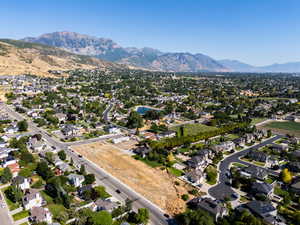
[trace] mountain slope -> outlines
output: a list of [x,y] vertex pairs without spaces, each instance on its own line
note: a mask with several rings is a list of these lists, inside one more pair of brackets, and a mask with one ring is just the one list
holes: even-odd
[[204,70],[209,71],[228,71],[228,69],[211,58],[207,56],[200,54],[193,55],[188,53],[163,53],[158,50],[150,48],[144,48],[140,49],[136,48],[123,48],[110,39],[100,38],[80,34],[72,32],[55,32],[53,33],[45,34],[35,38],[31,37],[22,39],[25,41],[44,44],[62,48],[73,53],[94,56],[106,60],[123,64],[154,70],[181,72],[195,72]]
[[218,60],[218,64],[219,62],[222,66],[223,65],[233,71],[238,72],[252,72],[259,71],[260,69],[254,66],[241,62],[237,60],[233,60],[225,59],[223,60]]
[[296,72],[300,72],[300,62],[292,62],[280,64],[275,64],[264,66],[257,67],[241,62],[237,60],[232,60],[227,59],[223,60],[218,60],[218,62],[231,70],[235,72],[275,72],[273,73],[281,72],[292,73]]
[[279,72],[287,72],[291,73],[296,72],[300,72],[300,62],[288,62],[290,63],[278,64],[274,64],[267,66],[259,67],[260,69],[264,71]]
[[0,74],[5,75],[32,74],[44,76],[50,75],[48,71],[51,70],[59,70],[61,71],[79,68],[88,69],[98,68],[103,70],[108,69],[117,68],[121,68],[121,66],[113,63],[102,61],[102,60],[86,56],[78,55],[65,51],[61,49],[40,44],[28,43],[28,42],[12,40],[8,39],[0,39]]

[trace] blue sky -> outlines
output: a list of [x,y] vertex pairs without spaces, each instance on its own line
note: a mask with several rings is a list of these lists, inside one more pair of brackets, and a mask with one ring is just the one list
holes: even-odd
[[72,31],[100,37],[110,38],[125,47],[133,46],[138,47],[151,47],[170,52],[186,52],[206,54],[216,59],[237,59],[255,65],[261,65],[294,61],[300,61],[300,0],[294,0],[166,0],[32,0],[2,0],[0,11],[0,37],[19,39],[28,36],[37,36],[41,34],[57,31]]

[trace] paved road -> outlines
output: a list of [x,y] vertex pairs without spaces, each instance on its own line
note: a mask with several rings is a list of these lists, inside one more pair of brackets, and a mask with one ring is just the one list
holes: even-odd
[[[265,141],[261,143],[244,150],[237,152],[234,154],[226,158],[222,161],[221,162],[219,166],[219,184],[209,189],[208,192],[211,196],[219,200],[224,200],[225,196],[230,198],[234,192],[232,188],[228,185],[226,184],[229,180],[227,176],[226,175],[226,171],[228,170],[231,163],[238,162],[246,165],[257,166],[250,163],[243,161],[242,162],[239,158],[246,155],[250,150],[255,150],[272,143],[273,142],[283,137],[282,135],[276,135],[276,136]],[[269,169],[266,169],[268,172],[274,175],[278,175],[279,174],[274,171]]]
[[109,120],[109,113],[112,108],[113,108],[113,104],[109,104],[109,105],[105,110],[103,113],[103,119],[108,122]]
[[[115,192],[116,199],[122,198],[124,202],[127,198],[133,200],[134,200],[133,205],[135,209],[141,208],[145,208],[149,209],[150,215],[151,224],[164,225],[172,223],[164,216],[164,212],[155,205],[139,194],[97,166],[82,157],[78,157],[78,155],[70,150],[65,151],[69,156],[73,158],[74,163],[83,163],[88,171],[95,174],[96,178],[102,182],[105,187]],[[47,132],[42,129],[37,127],[32,121],[28,121],[29,129],[35,132],[42,134],[42,137],[50,144],[58,148],[64,149],[68,149],[68,144],[59,141],[50,136]],[[7,104],[0,103],[0,106],[4,108],[9,114],[19,120],[23,120],[24,118],[22,115],[16,112],[6,105]],[[119,196],[115,191],[120,189],[121,193]]]
[[9,212],[3,196],[1,192],[0,195],[0,204],[4,204],[5,207],[4,208],[0,207],[0,224],[3,225],[12,225],[14,224],[11,217],[9,216]]

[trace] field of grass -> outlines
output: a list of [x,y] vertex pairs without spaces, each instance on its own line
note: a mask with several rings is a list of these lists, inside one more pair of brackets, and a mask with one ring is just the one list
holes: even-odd
[[53,218],[60,218],[58,217],[62,214],[61,213],[66,211],[66,209],[63,205],[55,204],[51,204],[47,205],[47,206],[49,210],[53,216]]
[[212,185],[216,184],[217,180],[217,171],[216,167],[210,166],[208,166],[205,170],[205,171],[207,175],[207,183],[211,185]]
[[179,177],[183,175],[183,171],[177,169],[173,167],[169,167],[171,168],[168,168],[168,171],[172,174],[177,177]]
[[48,204],[54,203],[53,202],[53,198],[50,196],[44,191],[40,191],[41,194],[43,198],[47,203]]
[[[183,125],[186,131],[186,135],[188,136],[191,135],[195,135],[199,133],[204,132],[210,131],[218,129],[218,128],[205,125],[201,124],[187,124]],[[179,126],[171,128],[171,130],[173,130],[177,132],[179,132],[181,126]]]
[[241,168],[246,167],[248,167],[246,165],[239,163],[236,162],[232,163],[233,166]]
[[20,207],[21,206],[17,203],[12,202],[11,200],[6,197],[5,190],[9,187],[5,187],[7,188],[4,188],[1,190],[5,198],[5,200],[7,204],[10,211],[14,210]]
[[27,217],[29,217],[29,211],[25,210],[23,211],[22,211],[13,215],[12,218],[13,216],[14,221],[17,221]]
[[299,136],[300,136],[300,123],[296,122],[288,121],[284,122],[274,122],[268,123],[263,126],[265,128],[270,129],[276,132],[279,132],[293,134]]
[[253,118],[251,121],[251,125],[257,125],[255,124],[260,123],[268,119],[266,118]]

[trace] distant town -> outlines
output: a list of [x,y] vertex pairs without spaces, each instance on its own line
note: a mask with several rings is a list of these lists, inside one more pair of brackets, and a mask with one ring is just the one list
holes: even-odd
[[300,76],[296,74],[221,73],[217,72],[184,73],[159,72],[140,70],[119,69],[101,70],[78,69],[67,71],[47,71],[54,76],[44,77],[30,75],[0,76],[0,217],[1,225],[56,225],[60,224],[81,225],[177,224],[190,225],[252,224],[259,225],[271,224],[278,225],[300,224]]

